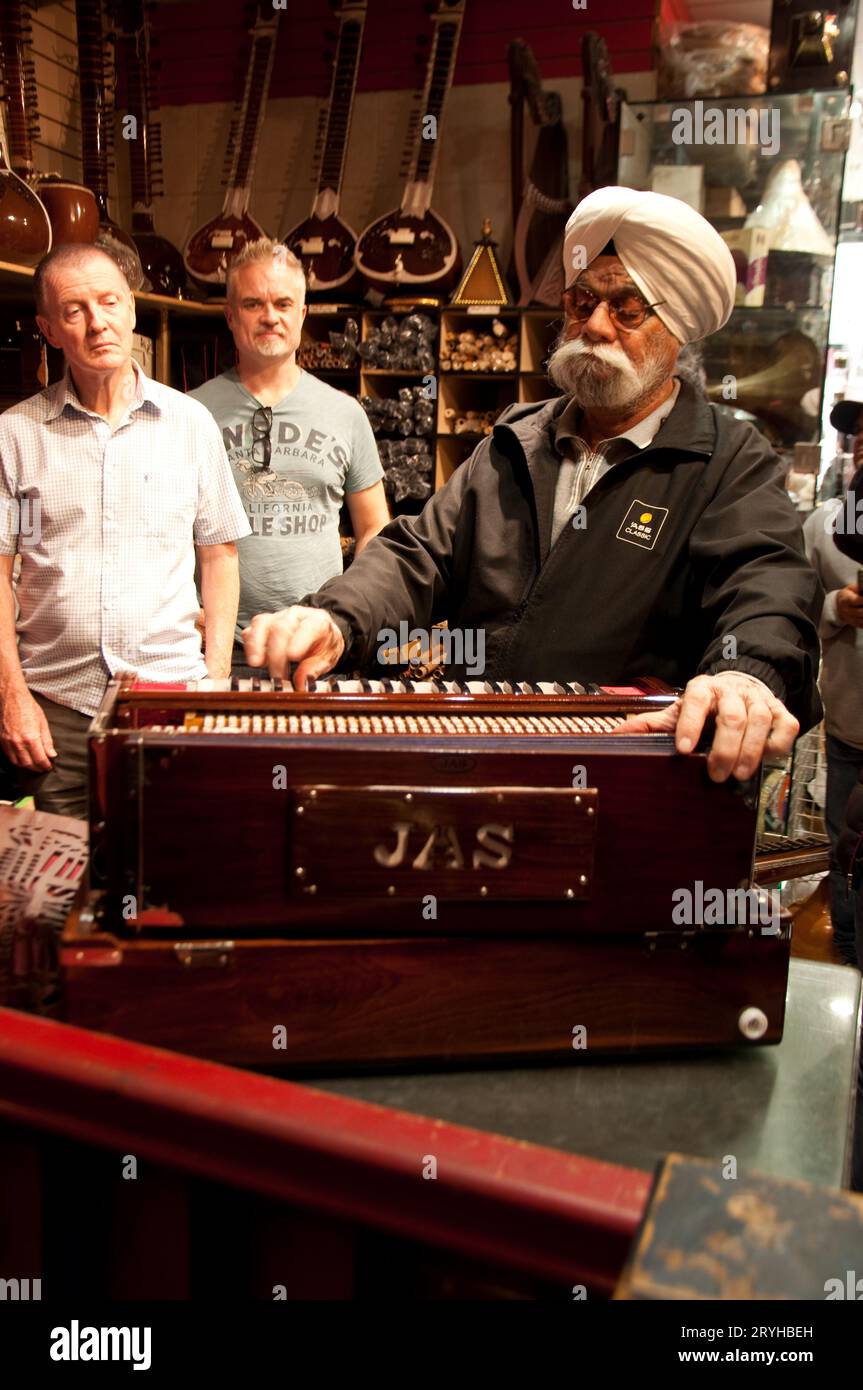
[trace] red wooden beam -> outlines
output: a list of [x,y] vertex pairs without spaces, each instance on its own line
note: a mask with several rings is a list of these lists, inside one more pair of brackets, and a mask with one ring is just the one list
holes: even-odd
[[[648,1174],[325,1093],[303,1085],[272,1079],[0,1008],[0,1119],[146,1158],[162,1166],[219,1181],[281,1201],[479,1259],[556,1284],[583,1284],[592,1292],[612,1291],[644,1209],[651,1181]],[[430,1156],[436,1161],[437,1179],[424,1178]]]
[[[532,46],[544,80],[581,76],[581,42],[587,30],[597,30],[606,39],[615,73],[649,70],[652,64],[652,42],[656,0],[617,0],[613,8],[573,10],[567,0],[536,0],[527,8],[521,0],[471,0],[466,8],[454,80],[456,86],[491,82],[508,83],[507,46],[512,38],[522,38]],[[157,8],[154,29],[159,40],[157,81],[161,105],[232,103],[241,98],[249,40],[243,7],[234,0],[186,0]],[[369,0],[358,86],[358,91],[413,90],[422,86],[433,25],[424,0]],[[330,88],[334,43],[325,35],[338,29],[338,17],[324,0],[305,0],[281,13],[270,99],[307,96],[326,97]],[[681,6],[684,0],[664,0]]]

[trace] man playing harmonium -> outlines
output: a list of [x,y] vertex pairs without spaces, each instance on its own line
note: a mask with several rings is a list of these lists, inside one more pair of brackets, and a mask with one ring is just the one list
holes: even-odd
[[581,202],[568,222],[564,248],[564,329],[547,367],[563,397],[508,408],[494,429],[416,518],[397,517],[372,541],[350,570],[295,607],[256,616],[243,636],[249,662],[284,677],[294,661],[297,686],[341,664],[362,668],[373,659],[380,633],[405,619],[422,630],[445,619],[451,628],[484,630],[487,679],[622,682],[650,673],[685,691],[664,713],[637,716],[622,727],[627,731],[674,730],[678,752],[692,751],[709,716],[716,720],[708,767],[714,780],[751,777],[764,754],[787,754],[801,725],[808,728],[821,714],[816,687],[821,586],[805,558],[797,514],[784,489],[778,460],[756,428],[725,415],[674,373],[679,350],[723,327],[733,310],[736,275],[731,253],[717,232],[688,205],[667,196],[613,187],[596,191]]
[[[203,406],[146,377],[131,356],[135,318],[135,299],[117,263],[97,246],[68,244],[53,250],[37,268],[34,284],[39,328],[50,343],[64,352],[66,368],[61,379],[0,417],[0,639],[0,744],[40,809],[85,818],[87,803],[87,730],[112,676],[133,669],[145,680],[187,680],[228,675],[240,585],[235,541],[249,531],[215,424]],[[194,625],[198,612],[194,579],[197,554],[207,631],[205,653]],[[21,556],[21,576],[13,589],[15,555]],[[27,514],[27,532],[15,520]],[[20,607],[16,632],[15,597]]]

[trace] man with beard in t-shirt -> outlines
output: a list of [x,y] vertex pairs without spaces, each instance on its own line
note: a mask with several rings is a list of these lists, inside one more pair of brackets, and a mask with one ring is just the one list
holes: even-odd
[[297,601],[343,571],[338,527],[341,506],[346,499],[358,553],[389,520],[376,444],[367,417],[357,401],[301,370],[296,360],[305,314],[305,278],[301,262],[282,243],[264,239],[245,244],[228,268],[226,316],[237,349],[237,365],[189,394],[205,404],[217,421],[253,533],[238,543],[241,587],[233,670],[247,675],[240,633],[256,613],[275,612]]

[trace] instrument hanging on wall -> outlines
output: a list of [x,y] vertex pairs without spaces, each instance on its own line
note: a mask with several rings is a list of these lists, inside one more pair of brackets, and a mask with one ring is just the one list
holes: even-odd
[[579,185],[579,197],[583,198],[596,189],[616,183],[617,177],[621,105],[626,99],[626,91],[615,87],[606,41],[591,30],[584,37],[582,43],[582,94],[583,110],[582,133],[582,167]]
[[135,122],[133,138],[127,141],[129,153],[132,200],[132,233],[145,276],[143,288],[165,295],[181,296],[186,286],[186,275],[181,252],[167,239],[155,232],[153,201],[156,190],[161,191],[161,128],[153,118],[155,104],[153,92],[151,54],[153,43],[150,23],[143,0],[122,0],[119,9],[118,57],[125,84],[125,109]]
[[4,147],[0,143],[0,259],[34,267],[52,246],[52,230],[47,211],[30,184],[34,176],[31,148],[34,129],[27,98],[32,75],[27,66],[24,49],[28,21],[22,4],[9,3],[4,2],[0,7],[0,51],[8,144],[8,162]]
[[109,156],[113,141],[112,113],[106,73],[106,38],[103,20],[102,0],[75,0],[75,6],[79,55],[82,137],[84,181],[94,194],[99,212],[99,228],[94,241],[119,263],[133,291],[141,288],[144,276],[137,250],[130,236],[110,219],[108,201]]
[[[29,10],[22,0],[6,0],[0,11],[0,44],[6,108],[10,163],[13,170],[39,198],[49,219],[51,232],[50,245],[55,246],[71,242],[83,243],[92,242],[98,232],[99,215],[94,196],[88,188],[57,175],[36,176],[31,144],[39,136],[38,109]],[[9,225],[5,214],[2,223]]]
[[316,194],[310,216],[285,235],[284,242],[302,261],[306,273],[309,298],[320,298],[337,290],[341,296],[359,296],[362,283],[355,269],[356,232],[339,217],[340,200],[367,6],[366,0],[346,0],[341,9],[339,33]]
[[439,0],[433,40],[406,183],[401,205],[370,224],[360,236],[356,254],[356,266],[370,287],[386,295],[407,289],[433,295],[447,292],[458,282],[461,266],[460,248],[451,227],[430,208],[446,99],[451,88],[466,0]]
[[263,4],[253,29],[250,55],[227,189],[220,214],[194,233],[187,245],[184,260],[187,271],[194,280],[209,288],[225,286],[227,266],[230,259],[246,242],[265,237],[268,233],[248,214],[259,140],[274,61],[279,11]]
[[[519,39],[509,44],[511,127],[511,178],[514,235],[509,277],[518,284],[520,306],[536,303],[559,307],[563,290],[562,249],[566,222],[573,206],[569,194],[567,138],[562,116],[561,95],[544,90],[531,48]],[[539,128],[529,173],[524,173],[524,105]]]

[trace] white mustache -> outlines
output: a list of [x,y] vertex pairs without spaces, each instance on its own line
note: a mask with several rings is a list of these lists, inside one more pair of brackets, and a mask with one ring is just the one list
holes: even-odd
[[621,371],[632,374],[635,369],[619,344],[598,343],[592,346],[582,339],[574,339],[560,345],[557,350],[561,360],[570,360],[583,357],[588,357],[612,366]]

